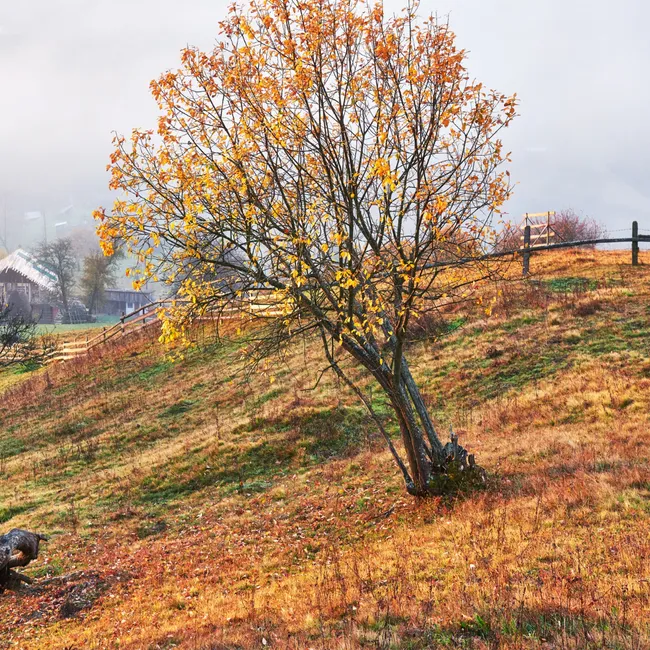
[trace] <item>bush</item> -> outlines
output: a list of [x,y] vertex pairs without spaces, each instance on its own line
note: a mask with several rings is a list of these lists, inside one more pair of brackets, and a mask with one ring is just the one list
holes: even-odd
[[[605,229],[599,222],[589,217],[579,215],[573,209],[566,209],[555,213],[551,221],[551,228],[554,233],[550,243],[579,241],[597,239],[603,237],[606,233]],[[502,252],[516,250],[523,247],[523,226],[506,223],[501,231],[497,234],[494,245],[495,252]],[[585,247],[593,247],[592,244]]]
[[556,213],[553,218],[552,225],[556,241],[567,241],[565,242],[588,240],[602,238],[605,234],[605,230],[603,226],[594,219],[585,216],[581,216],[571,209],[567,209]]
[[521,237],[524,233],[520,227],[508,222],[504,226],[504,227],[496,236],[494,244],[494,252],[502,252],[514,250],[521,248],[523,244]]

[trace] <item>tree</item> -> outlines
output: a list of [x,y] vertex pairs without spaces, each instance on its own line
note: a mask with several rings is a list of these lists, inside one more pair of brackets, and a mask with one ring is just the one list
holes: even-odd
[[519,226],[514,225],[512,222],[506,222],[500,231],[495,235],[494,252],[502,252],[518,250],[523,247],[523,229]]
[[[550,227],[553,239],[551,243],[580,241],[598,239],[605,235],[605,228],[594,219],[580,215],[570,208],[554,213],[550,221]],[[513,251],[522,248],[524,244],[523,239],[524,232],[523,225],[516,225],[511,222],[507,222],[496,236],[494,246],[495,252]],[[532,231],[532,238],[535,238],[536,231]],[[587,245],[592,247],[596,245]]]
[[111,256],[105,256],[100,249],[89,253],[84,257],[82,273],[80,280],[80,285],[86,305],[90,313],[94,313],[104,300],[105,290],[116,283],[116,277],[117,267],[120,261],[124,257],[121,250],[117,249]]
[[[412,4],[401,16],[386,18],[381,3],[371,8],[355,0],[262,0],[245,9],[234,5],[221,28],[219,45],[210,54],[186,48],[180,70],[166,73],[150,86],[162,112],[157,132],[134,130],[129,141],[117,135],[110,165],[112,189],[123,191],[110,213],[98,209],[98,231],[106,253],[119,238],[140,261],[134,271],[136,287],[151,277],[173,282],[187,258],[194,261],[192,274],[182,279],[183,302],[170,309],[162,330],[168,341],[181,337],[193,315],[228,305],[246,312],[249,296],[261,293],[277,307],[262,319],[265,333],[247,356],[253,360],[308,332],[320,338],[329,367],[364,401],[401,470],[409,493],[426,496],[438,487],[437,476],[474,464],[456,440],[443,446],[405,358],[405,340],[410,320],[431,305],[468,295],[473,285],[491,271],[481,259],[491,220],[510,193],[508,173],[500,168],[508,157],[497,134],[515,117],[516,101],[471,81],[464,67],[464,52],[456,49],[452,32],[433,17],[419,21]],[[405,463],[366,396],[339,361],[346,355],[365,368],[383,389],[398,419],[406,458]],[[202,281],[215,268],[227,271],[229,283]]]
[[72,290],[74,286],[77,264],[73,242],[68,238],[61,238],[49,243],[43,242],[35,250],[36,259],[55,274],[57,279],[54,291],[55,299],[61,304],[63,312],[63,322],[70,322],[70,306]]
[[589,240],[601,238],[605,235],[605,230],[603,226],[594,219],[589,217],[580,215],[571,209],[565,209],[555,214],[552,224],[552,228],[557,237],[558,241],[564,241],[568,242]]
[[26,315],[20,307],[10,302],[6,305],[0,305],[0,367],[19,365],[29,366],[35,364],[41,364],[53,348],[55,342],[46,336],[39,340],[36,322],[30,317]]

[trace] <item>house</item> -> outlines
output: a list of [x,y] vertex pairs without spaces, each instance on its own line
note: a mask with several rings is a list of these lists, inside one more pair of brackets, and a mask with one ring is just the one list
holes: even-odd
[[53,304],[52,295],[56,288],[57,278],[54,273],[43,266],[32,256],[22,249],[18,249],[0,261],[0,305],[13,304],[25,311],[39,323],[53,323],[58,315],[58,308]]
[[124,289],[114,289],[105,289],[104,295],[103,306],[101,312],[106,314],[120,317],[124,314],[128,314],[152,302],[152,298],[151,294],[139,291]]

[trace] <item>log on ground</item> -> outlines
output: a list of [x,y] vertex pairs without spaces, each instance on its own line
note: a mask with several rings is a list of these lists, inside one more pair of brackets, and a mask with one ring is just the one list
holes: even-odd
[[15,568],[27,566],[30,562],[38,557],[40,542],[48,539],[45,535],[20,529],[13,529],[0,537],[0,591],[7,587],[17,586],[24,582],[30,584],[32,579],[15,571]]

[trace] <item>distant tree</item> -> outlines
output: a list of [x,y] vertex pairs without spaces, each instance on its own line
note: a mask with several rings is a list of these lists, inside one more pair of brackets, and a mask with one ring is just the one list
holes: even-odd
[[10,292],[6,299],[6,304],[7,312],[5,313],[5,317],[20,317],[26,320],[30,320],[32,317],[32,310],[27,295],[26,295],[15,290]]
[[[170,341],[184,335],[186,322],[205,311],[229,306],[247,314],[248,296],[262,294],[277,307],[259,320],[267,324],[246,356],[253,362],[280,349],[295,337],[311,332],[321,341],[327,364],[362,400],[383,435],[412,495],[427,495],[438,490],[452,475],[477,476],[473,460],[455,440],[443,445],[405,358],[405,346],[410,320],[431,304],[470,294],[471,287],[494,268],[482,259],[491,219],[509,195],[509,179],[501,167],[507,158],[498,135],[516,114],[515,99],[486,89],[470,79],[448,26],[433,17],[419,21],[411,5],[399,17],[385,17],[381,4],[370,6],[355,0],[260,0],[245,10],[235,5],[222,27],[220,44],[212,53],[184,50],[181,70],[164,74],[151,88],[162,110],[157,138],[152,131],[134,131],[129,141],[119,136],[111,160],[112,188],[123,193],[110,214],[98,210],[99,232],[108,253],[114,240],[123,240],[140,264],[134,270],[136,287],[153,277],[173,284],[181,273],[181,302],[169,310],[163,331]],[[364,367],[380,385],[399,423],[406,458],[404,462],[379,416],[341,359],[346,356]]]
[[[591,240],[600,238],[605,235],[605,228],[594,219],[580,215],[570,208],[554,213],[550,220],[552,235],[551,243]],[[523,245],[523,226],[507,222],[496,235],[494,246],[495,251],[502,252],[520,249]]]
[[49,337],[39,338],[37,331],[37,323],[30,317],[25,315],[23,309],[17,309],[15,304],[0,306],[0,367],[6,367],[19,364],[28,366],[42,363],[52,348],[53,343]]
[[77,262],[72,241],[68,238],[60,238],[49,243],[43,242],[37,247],[34,253],[37,260],[56,275],[56,280],[54,292],[55,298],[62,307],[63,315],[63,322],[70,322],[70,307],[77,268]]
[[124,256],[119,248],[111,256],[106,256],[98,249],[84,256],[82,272],[80,280],[80,286],[85,303],[90,313],[94,313],[103,304],[106,289],[115,285],[117,278],[117,268],[120,261]]
[[556,213],[552,220],[552,228],[558,240],[567,242],[597,239],[603,237],[606,233],[604,226],[594,219],[587,216],[580,215],[571,209],[566,209]]

